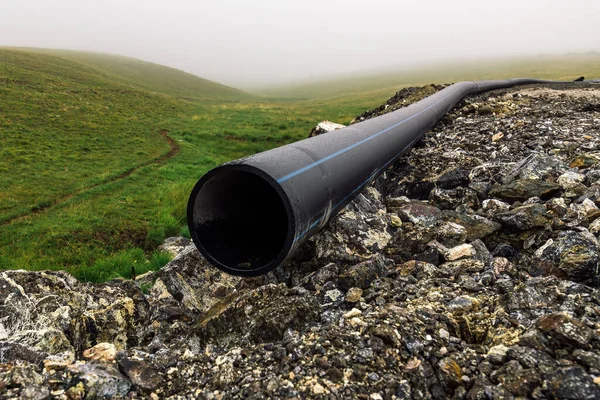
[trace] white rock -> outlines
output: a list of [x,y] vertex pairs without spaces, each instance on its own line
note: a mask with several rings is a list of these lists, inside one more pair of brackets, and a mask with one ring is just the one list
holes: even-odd
[[367,324],[362,319],[358,317],[354,317],[349,320],[350,325],[355,326],[366,326]]
[[4,340],[8,339],[9,333],[8,331],[0,321],[0,340]]
[[323,130],[323,131],[328,132],[339,129],[343,128],[346,126],[341,124],[326,120],[322,121],[317,126]]
[[584,207],[583,208],[587,215],[593,214],[597,212],[599,209],[593,201],[587,198],[580,204]]
[[565,189],[570,189],[576,186],[580,183],[584,181],[585,175],[572,171],[568,171],[558,177],[557,182],[562,187]]
[[340,290],[336,289],[334,289],[325,292],[325,297],[329,298],[330,300],[334,302],[336,301],[343,296],[343,294]]
[[448,340],[450,336],[448,331],[442,328],[443,329],[440,329],[438,333],[441,339]]
[[503,272],[512,271],[514,270],[514,265],[507,259],[503,257],[497,257],[492,260],[492,269],[496,276],[497,276],[503,273]]
[[482,206],[483,211],[493,213],[495,213],[507,211],[510,209],[510,205],[502,201],[495,199],[487,199],[483,201]]
[[554,243],[553,239],[548,239],[546,243],[539,248],[539,249],[535,251],[534,256],[537,258],[541,258],[545,249],[550,246]]
[[487,356],[490,360],[491,361],[497,364],[500,364],[504,362],[506,358],[508,349],[509,348],[502,344],[491,347],[488,352]]
[[445,259],[448,261],[454,261],[459,259],[472,257],[476,255],[476,251],[474,247],[470,244],[462,244],[449,249],[443,254]]
[[348,319],[362,315],[362,311],[358,310],[360,309],[353,308],[342,316],[347,319]]
[[92,360],[103,362],[114,362],[117,352],[116,346],[114,344],[105,342],[101,342],[83,352],[83,357]]
[[466,236],[466,232],[467,232],[465,227],[459,224],[452,222],[445,222],[438,230],[441,236],[446,237],[455,237]]
[[323,386],[318,383],[317,383],[313,386],[312,390],[314,395],[315,393],[316,395],[320,394],[324,394],[325,392],[325,390]]

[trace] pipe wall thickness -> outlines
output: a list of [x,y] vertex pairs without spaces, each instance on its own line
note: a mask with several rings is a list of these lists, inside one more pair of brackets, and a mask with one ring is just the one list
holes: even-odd
[[520,78],[507,80],[494,80],[456,83],[418,102],[390,113],[337,130],[224,164],[206,173],[193,188],[188,204],[187,215],[189,229],[194,243],[207,260],[222,271],[239,276],[256,276],[269,272],[288,259],[301,244],[321,228],[364,188],[399,157],[406,152],[452,108],[466,96],[490,90],[529,84],[553,82],[537,79]]

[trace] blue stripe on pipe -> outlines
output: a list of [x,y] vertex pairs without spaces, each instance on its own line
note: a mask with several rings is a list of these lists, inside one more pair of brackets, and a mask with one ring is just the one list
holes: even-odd
[[323,163],[344,153],[389,131],[411,120],[435,106],[458,90],[458,88],[431,105],[419,112],[387,128],[377,133],[355,143],[332,154],[295,171],[277,180],[278,184],[284,182],[298,175]]
[[[332,208],[335,209],[358,191],[362,189],[369,181],[381,171],[387,167],[399,156],[401,155],[404,150],[412,147],[414,143],[421,138],[417,138],[393,157],[385,164],[373,173],[364,181],[360,184],[349,194],[341,200],[335,204]],[[324,217],[324,214],[314,222],[305,230],[294,239],[293,242],[294,243],[301,239],[303,237],[319,223]]]

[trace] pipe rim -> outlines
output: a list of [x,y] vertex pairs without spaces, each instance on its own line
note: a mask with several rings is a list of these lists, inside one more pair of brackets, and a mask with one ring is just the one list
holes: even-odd
[[[243,277],[253,277],[262,275],[268,273],[282,264],[290,254],[294,245],[295,229],[295,220],[292,206],[288,196],[279,183],[272,177],[260,169],[250,165],[244,164],[224,164],[209,171],[197,181],[190,195],[187,206],[187,225],[193,242],[204,257],[213,265],[225,273]],[[287,230],[285,240],[281,249],[275,257],[269,262],[259,268],[253,269],[242,269],[233,267],[225,264],[216,259],[202,244],[202,242],[196,231],[194,223],[194,210],[197,197],[200,192],[206,183],[216,176],[225,172],[231,172],[238,171],[252,174],[260,178],[272,188],[273,188],[284,208],[287,219]]]

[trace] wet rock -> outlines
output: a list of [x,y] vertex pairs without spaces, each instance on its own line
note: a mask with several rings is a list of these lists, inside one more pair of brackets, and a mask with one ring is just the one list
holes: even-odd
[[92,363],[85,363],[83,364],[74,364],[69,366],[69,370],[76,378],[74,379],[84,382],[85,388],[86,398],[105,398],[124,397],[129,391],[131,387],[131,382],[119,372],[114,364]]
[[497,220],[510,229],[521,231],[549,226],[552,220],[548,214],[545,206],[541,204],[532,204],[518,207],[517,207],[510,211],[496,215]]
[[8,342],[0,342],[0,363],[15,363],[20,360],[36,365],[41,365],[42,362],[49,354],[38,350],[18,343]]
[[443,189],[452,189],[458,187],[467,187],[470,182],[469,173],[470,175],[470,170],[457,168],[459,169],[453,169],[445,172],[434,181],[436,186]]
[[379,256],[350,267],[348,270],[340,275],[338,281],[340,287],[346,291],[354,287],[362,289],[368,288],[371,283],[377,278],[384,275],[387,269],[386,267],[386,263],[383,257]]
[[526,369],[522,370],[512,370],[506,371],[506,374],[498,376],[498,380],[504,388],[516,396],[529,396],[537,386],[541,384],[541,378],[535,370],[531,369]]
[[539,274],[553,274],[559,277],[565,277],[577,281],[584,281],[596,277],[598,273],[597,267],[599,259],[596,240],[590,235],[582,232],[570,231],[562,231],[558,233],[556,240],[550,239],[534,253],[534,260],[536,261],[534,273]]
[[149,301],[158,309],[154,313],[160,313],[159,309],[170,304],[172,299],[183,307],[185,311],[196,312],[205,312],[218,302],[233,292],[240,278],[226,274],[214,268],[207,263],[192,243],[182,251],[170,262],[157,273],[158,282],[150,291]]
[[567,190],[576,187],[585,180],[585,175],[572,171],[568,171],[558,177],[557,182],[563,189]]
[[465,205],[471,208],[477,208],[479,205],[479,201],[476,192],[471,189],[460,187],[453,189],[449,189],[435,188],[430,192],[429,199],[434,206],[443,209],[454,209],[461,205]]
[[410,222],[427,227],[434,225],[439,219],[441,215],[441,211],[436,207],[431,206],[419,203],[413,203],[400,207],[398,211],[398,214],[403,221]]
[[117,356],[117,360],[119,365],[123,371],[135,386],[140,389],[149,390],[153,390],[164,384],[164,379],[160,376],[152,365],[145,361],[130,359],[125,353],[119,353]]
[[545,315],[536,321],[536,327],[542,331],[554,337],[555,339],[577,347],[587,347],[593,336],[593,331],[582,323],[563,314],[559,313],[554,313]]
[[287,329],[302,328],[307,324],[317,320],[321,311],[316,298],[307,292],[296,293],[275,285],[266,285],[259,288],[236,293],[216,304],[209,310],[191,328],[191,335],[201,342],[205,343],[209,340],[226,343],[241,335],[255,342],[275,340],[280,340]]
[[491,217],[496,214],[508,211],[510,209],[510,205],[502,201],[495,199],[487,199],[482,202],[482,209],[486,215],[486,216]]
[[595,399],[600,398],[600,390],[589,375],[580,367],[564,367],[549,373],[546,377],[543,387],[543,391],[546,396],[551,399]]
[[501,228],[501,224],[490,220],[484,217],[474,214],[467,214],[454,211],[444,212],[444,217],[447,221],[455,223],[465,228],[466,232],[466,240],[471,241],[482,239],[495,232]]
[[502,185],[492,188],[489,195],[503,200],[512,202],[517,201],[524,201],[532,197],[538,197],[543,199],[547,199],[558,193],[563,188],[559,185],[551,182],[527,179],[520,179],[507,184]]
[[479,301],[471,297],[467,296],[460,296],[455,298],[449,302],[448,307],[452,312],[460,314],[470,311],[474,308],[478,306]]
[[519,161],[511,171],[507,175],[505,178],[505,183],[517,177],[528,180],[547,180],[558,177],[563,172],[566,170],[566,166],[564,162],[554,156],[541,153],[533,153],[533,154]]

